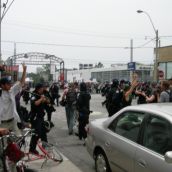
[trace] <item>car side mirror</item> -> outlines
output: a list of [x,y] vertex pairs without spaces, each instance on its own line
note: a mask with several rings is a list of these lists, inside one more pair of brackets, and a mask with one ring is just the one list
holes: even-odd
[[166,151],[164,158],[165,158],[165,162],[170,163],[172,163],[172,151],[168,151],[167,153]]

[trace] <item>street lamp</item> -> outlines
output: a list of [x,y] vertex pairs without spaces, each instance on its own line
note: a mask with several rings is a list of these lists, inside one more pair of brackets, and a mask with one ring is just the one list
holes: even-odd
[[158,69],[157,71],[158,65],[158,39],[159,41],[158,33],[158,29],[155,29],[155,27],[152,20],[150,16],[146,11],[138,10],[137,9],[137,13],[143,13],[147,15],[151,23],[155,33],[156,37],[155,39],[156,39],[155,55],[154,70],[154,81],[156,81],[157,83],[158,79],[158,71],[157,73]]

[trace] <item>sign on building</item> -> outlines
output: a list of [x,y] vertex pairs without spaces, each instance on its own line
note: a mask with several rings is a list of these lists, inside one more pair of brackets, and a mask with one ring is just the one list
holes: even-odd
[[128,64],[128,70],[133,71],[136,69],[136,63],[135,62],[131,62],[129,63]]

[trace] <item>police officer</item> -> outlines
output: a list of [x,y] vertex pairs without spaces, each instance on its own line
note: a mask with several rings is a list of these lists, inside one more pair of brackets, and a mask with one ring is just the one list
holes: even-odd
[[107,101],[106,106],[109,116],[109,117],[113,115],[117,112],[122,108],[122,104],[123,92],[120,88],[119,85],[119,81],[117,79],[113,79],[112,82],[112,84],[109,92],[107,96]]
[[30,144],[30,150],[29,150],[31,153],[38,154],[38,151],[36,149],[36,145],[39,138],[41,138],[41,140],[47,142],[47,136],[44,124],[45,107],[44,104],[47,103],[48,103],[47,100],[43,94],[43,84],[39,83],[35,86],[35,90],[33,92],[31,99],[31,123],[32,127],[35,131],[35,134],[32,136]]
[[79,137],[80,141],[83,137],[83,139],[86,139],[87,135],[87,133],[85,129],[85,127],[88,123],[89,122],[90,106],[90,102],[91,96],[89,92],[88,93],[86,83],[82,82],[80,85],[80,93],[77,100],[77,106],[79,113],[79,119],[78,117],[79,125]]

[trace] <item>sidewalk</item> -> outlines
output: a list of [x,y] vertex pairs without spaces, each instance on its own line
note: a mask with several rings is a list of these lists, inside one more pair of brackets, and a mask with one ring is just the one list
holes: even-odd
[[[49,159],[46,161],[45,161],[46,159],[33,160],[33,161],[27,163],[26,165],[27,165],[29,169],[33,169],[36,172],[42,171],[43,172],[55,172],[59,171],[60,172],[65,172],[70,169],[70,172],[81,172],[81,170],[75,165],[66,157],[62,154],[63,158],[63,161],[61,163],[53,161],[54,160]],[[38,147],[38,152],[39,150],[41,154],[42,154],[39,148]],[[24,148],[29,150],[29,147]],[[30,141],[31,140],[28,140],[28,144]]]
[[[53,113],[52,118],[54,119],[52,119],[55,125],[51,131],[52,132],[48,133],[48,140],[55,145],[56,145],[57,142],[60,146],[64,144],[64,142],[70,144],[71,144],[71,138],[68,136],[67,131],[66,119],[65,112],[64,108],[60,106],[59,107],[55,106],[56,110],[57,111]],[[64,172],[68,171],[73,172],[82,172],[76,165],[71,162],[68,158],[63,155],[63,162],[60,163],[56,162],[51,161],[53,160],[48,160],[42,168],[41,167],[44,160],[37,160],[27,163],[28,167],[29,168],[39,172],[39,171],[46,172]],[[27,106],[28,110],[30,107],[28,104]],[[68,139],[64,139],[63,141],[63,137],[66,137]],[[64,136],[64,132],[67,135],[65,136]],[[76,138],[74,137],[73,139],[75,140]],[[59,139],[62,138],[61,140]],[[56,137],[57,136],[59,137]]]
[[53,162],[52,160],[48,160],[42,168],[41,168],[43,161],[44,160],[39,160],[28,163],[28,165],[30,168],[39,172],[39,171],[46,172],[64,172],[68,171],[73,172],[81,172],[81,170],[77,167],[70,161],[65,157],[64,158],[63,163],[62,161],[59,165],[57,162]]

